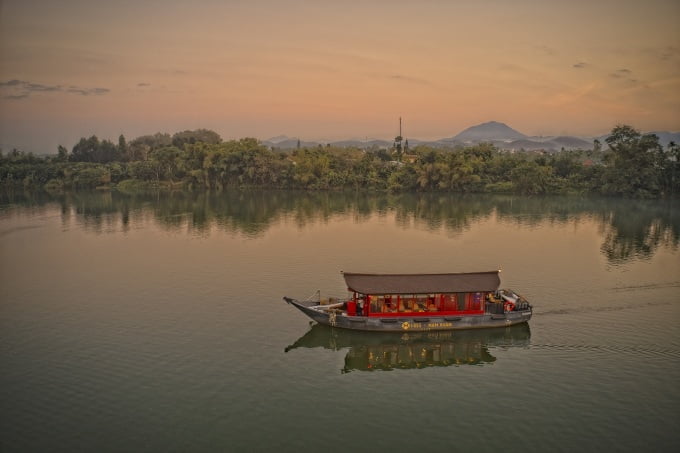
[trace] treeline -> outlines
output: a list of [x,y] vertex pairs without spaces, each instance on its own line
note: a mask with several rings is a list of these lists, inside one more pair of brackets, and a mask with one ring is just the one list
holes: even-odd
[[655,135],[641,133],[629,126],[616,126],[605,141],[606,150],[597,141],[593,149],[550,153],[502,151],[489,144],[447,149],[419,146],[410,154],[402,155],[389,150],[374,148],[365,149],[325,146],[301,148],[286,152],[269,148],[251,138],[224,142],[216,132],[202,129],[169,134],[158,134],[139,137],[128,143],[121,134],[117,144],[97,137],[83,138],[69,151],[60,145],[56,156],[40,157],[14,150],[6,154],[0,152],[0,185],[7,187],[43,188],[53,190],[104,187],[115,187],[121,190],[157,188],[217,189],[250,187],[319,190],[347,189],[393,191],[487,192],[533,194],[556,193],[590,193],[648,197],[672,196],[680,192],[678,169],[680,150],[674,142],[664,149]]

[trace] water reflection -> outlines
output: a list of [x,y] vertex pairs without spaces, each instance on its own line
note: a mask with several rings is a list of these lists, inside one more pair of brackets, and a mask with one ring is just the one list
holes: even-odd
[[351,331],[315,324],[312,328],[294,343],[286,348],[285,353],[298,348],[321,348],[335,350],[348,349],[342,372],[411,369],[440,366],[479,365],[496,361],[496,357],[489,352],[489,347],[507,348],[529,346],[530,330],[527,324],[518,325],[506,328],[459,331],[426,332],[414,333],[380,333]]
[[497,196],[493,195],[411,194],[371,194],[352,192],[238,191],[216,193],[200,192],[143,193],[130,194],[92,191],[51,195],[46,193],[0,192],[0,218],[15,208],[37,211],[48,209],[56,202],[60,205],[62,220],[65,227],[74,219],[87,230],[97,233],[124,231],[150,221],[168,231],[208,236],[213,228],[252,238],[260,237],[275,223],[284,218],[291,220],[299,227],[318,222],[329,222],[335,217],[350,217],[356,222],[366,222],[375,216],[393,215],[396,223],[405,228],[415,227],[428,230],[445,230],[453,235],[464,231],[476,222],[495,215],[499,222],[507,222],[529,227],[546,223],[564,224],[590,218],[600,225],[602,238],[601,251],[610,263],[618,264],[633,259],[648,259],[661,247],[676,249],[680,240],[680,219],[677,213],[677,203],[665,200],[630,200],[607,198]]
[[607,226],[601,251],[611,263],[622,263],[634,258],[650,259],[661,245],[670,245],[676,249],[678,242],[678,235],[680,231],[678,227],[679,217],[677,212],[670,203],[665,206],[638,201],[632,201],[624,208],[601,213],[601,222]]

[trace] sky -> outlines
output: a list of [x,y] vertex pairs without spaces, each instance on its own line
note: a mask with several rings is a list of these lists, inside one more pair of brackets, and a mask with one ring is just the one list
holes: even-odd
[[628,124],[642,131],[680,131],[680,0],[601,0],[541,1],[527,0],[299,1],[161,0],[134,1],[64,0],[58,1],[0,0],[0,147],[54,154],[59,143],[70,149],[81,137],[96,136],[116,141],[121,133],[129,140],[141,135],[201,128],[213,129],[225,139],[252,137],[264,139],[283,134],[305,140],[331,140],[351,138],[394,138],[402,116],[405,137],[429,140],[450,137],[471,126],[488,121],[501,121],[527,135],[604,135],[617,124]]

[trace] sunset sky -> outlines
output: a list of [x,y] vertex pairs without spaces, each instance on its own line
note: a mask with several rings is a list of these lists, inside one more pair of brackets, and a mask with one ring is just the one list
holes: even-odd
[[403,116],[406,137],[424,139],[449,137],[472,125],[496,119],[528,135],[601,135],[620,122],[645,131],[680,131],[680,0],[502,1],[486,0],[358,1],[220,1],[216,0],[178,1],[75,1],[0,0],[0,144],[5,152],[14,147],[39,152],[55,152],[59,143],[70,149],[80,137],[93,135],[114,140],[122,133],[129,139],[145,134],[210,127],[227,139],[250,136],[263,139],[282,134],[312,140],[350,138],[393,138],[398,131],[398,117]]

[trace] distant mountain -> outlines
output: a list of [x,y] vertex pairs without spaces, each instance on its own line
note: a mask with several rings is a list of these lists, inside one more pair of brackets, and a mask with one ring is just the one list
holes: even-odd
[[291,140],[297,140],[297,138],[292,138],[285,135],[280,135],[268,139],[263,141],[263,142],[267,142],[275,144],[286,141]]
[[[561,150],[592,149],[595,137],[606,147],[605,140],[608,135],[597,137],[553,136],[528,136],[500,122],[490,121],[466,129],[453,137],[430,141],[425,141],[414,138],[408,138],[411,149],[420,144],[435,147],[447,147],[464,146],[484,142],[491,143],[500,149],[509,150],[517,150],[557,152]],[[365,149],[372,147],[389,148],[393,145],[392,141],[379,139],[363,139],[354,138],[345,140],[331,141],[330,145],[338,147],[355,147]],[[298,144],[298,138],[281,135],[262,141],[264,145],[281,150],[296,149]],[[666,148],[671,141],[680,144],[680,132],[662,132],[649,132],[657,135],[661,144]],[[300,140],[300,148],[312,148],[329,143],[328,141],[304,141]]]
[[305,148],[309,148],[316,147],[321,143],[309,141],[302,141],[295,137],[289,137],[284,135],[280,135],[263,141],[261,143],[268,147],[281,149],[282,150],[291,149],[295,149],[298,145],[298,140],[300,143],[300,147]]
[[[342,147],[348,147],[367,148],[371,147],[386,148],[392,146],[392,142],[386,140],[376,139],[365,140],[355,139],[346,139],[348,140],[328,141],[306,141],[300,140],[300,148],[315,148],[320,145],[325,146],[328,142],[331,146]],[[282,135],[261,141],[262,144],[266,146],[282,150],[296,149],[298,146],[298,138],[291,138]]]
[[510,142],[493,142],[499,149],[519,150],[523,149],[528,151],[539,150],[551,152],[552,151],[582,149],[592,149],[592,143],[580,138],[568,136],[562,136],[553,138],[545,137],[531,137],[518,140],[514,140]]
[[452,138],[451,141],[466,142],[497,141],[508,141],[526,138],[526,135],[523,134],[502,123],[494,121],[489,122],[470,127],[464,130]]
[[544,137],[530,137],[510,127],[503,123],[492,121],[467,128],[452,138],[439,140],[438,143],[453,145],[458,144],[471,144],[483,142],[489,142],[501,149],[514,150],[531,150],[558,151],[562,149],[588,149],[592,148],[592,141],[583,138],[570,136]]
[[519,140],[514,140],[510,142],[495,142],[494,144],[500,148],[503,149],[521,150],[522,149],[529,151],[536,150],[545,150],[552,149],[553,145],[549,141],[545,142],[527,139],[521,139]]
[[680,145],[680,132],[671,132],[662,131],[658,132],[651,132],[659,137],[659,143],[665,148],[667,148],[670,142],[674,142],[676,145]]
[[349,140],[344,140],[331,142],[331,146],[348,147],[360,147],[360,148],[377,146],[378,147],[388,147],[392,146],[392,142],[384,140],[377,139],[365,140],[360,140],[353,139]]
[[495,143],[500,149],[515,149],[557,151],[563,149],[567,150],[582,149],[592,149],[593,143],[585,139],[571,136],[559,136],[557,137],[528,137],[524,139],[501,143]]
[[[658,131],[652,131],[648,132],[644,131],[639,131],[643,134],[647,134],[647,133],[656,135],[659,138],[659,142],[665,150],[669,146],[670,142],[673,142],[680,145],[680,132]],[[610,134],[606,134],[593,138],[599,140],[604,148],[607,148],[606,140]]]
[[560,148],[564,147],[566,149],[588,149],[592,148],[593,142],[581,138],[570,136],[559,136],[550,139],[549,142],[556,145]]

